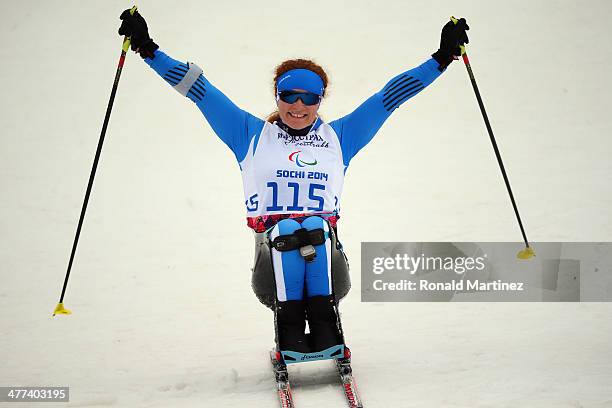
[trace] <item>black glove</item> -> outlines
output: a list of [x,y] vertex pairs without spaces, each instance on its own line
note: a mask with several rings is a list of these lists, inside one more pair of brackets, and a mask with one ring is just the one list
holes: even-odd
[[460,45],[464,45],[469,43],[469,40],[466,31],[470,29],[466,22],[465,18],[460,18],[455,25],[454,21],[450,21],[444,25],[441,35],[440,48],[432,56],[439,64],[439,70],[443,71],[453,60],[458,58],[461,54]]
[[136,10],[132,16],[129,9],[126,9],[120,16],[122,23],[118,31],[119,35],[131,37],[131,49],[136,52],[139,53],[142,58],[154,58],[154,51],[160,47],[149,37],[147,24],[143,17]]

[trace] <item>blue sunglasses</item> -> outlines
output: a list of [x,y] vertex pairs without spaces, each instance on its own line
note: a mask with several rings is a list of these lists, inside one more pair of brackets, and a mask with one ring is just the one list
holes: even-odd
[[304,105],[310,106],[318,104],[321,100],[321,96],[313,93],[307,92],[300,92],[292,91],[286,90],[288,91],[282,91],[278,93],[278,97],[283,101],[290,104],[296,103],[298,99],[301,99]]

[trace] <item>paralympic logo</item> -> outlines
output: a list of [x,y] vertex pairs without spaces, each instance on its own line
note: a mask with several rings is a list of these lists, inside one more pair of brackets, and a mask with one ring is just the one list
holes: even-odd
[[298,167],[313,166],[317,164],[317,162],[316,157],[313,162],[308,162],[301,160],[300,161],[299,155],[302,151],[295,151],[290,154],[288,158],[291,162],[295,162]]

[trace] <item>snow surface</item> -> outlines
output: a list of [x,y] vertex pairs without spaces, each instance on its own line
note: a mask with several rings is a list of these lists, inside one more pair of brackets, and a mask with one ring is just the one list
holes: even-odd
[[[75,314],[50,318],[60,290],[120,50],[118,14],[132,4],[122,1],[2,1],[0,17],[0,188],[0,272],[0,385],[71,386],[71,407],[276,407],[267,353],[273,342],[272,315],[250,292],[253,239],[244,222],[240,172],[230,151],[216,138],[197,109],[171,89],[131,52],[125,65],[65,301]],[[346,114],[395,75],[418,64],[437,48],[440,29],[451,14],[466,16],[471,27],[469,54],[531,241],[610,241],[612,237],[612,134],[609,23],[612,5],[609,1],[398,1],[218,2],[139,2],[154,39],[173,57],[198,62],[209,79],[242,107],[262,117],[275,108],[270,83],[274,66],[288,57],[314,57],[328,70],[333,84],[321,112],[329,120]],[[342,305],[343,319],[362,396],[367,407],[612,407],[612,305],[597,303],[401,303],[360,303],[360,242],[365,241],[520,241],[520,234],[464,67],[458,61],[432,86],[398,110],[351,165],[345,185],[340,233],[351,263],[354,288]],[[290,367],[298,407],[341,407],[345,403],[328,361]]]

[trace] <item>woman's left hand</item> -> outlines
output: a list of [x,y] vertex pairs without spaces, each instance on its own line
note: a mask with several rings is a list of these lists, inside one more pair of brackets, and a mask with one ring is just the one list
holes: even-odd
[[470,29],[464,17],[454,21],[450,21],[444,25],[441,35],[440,48],[432,56],[440,65],[440,70],[445,69],[453,60],[458,58],[461,54],[460,46],[470,43],[466,31]]

